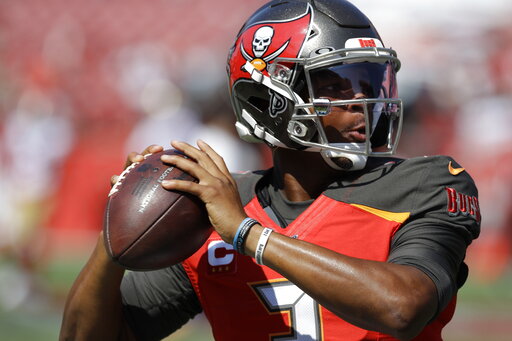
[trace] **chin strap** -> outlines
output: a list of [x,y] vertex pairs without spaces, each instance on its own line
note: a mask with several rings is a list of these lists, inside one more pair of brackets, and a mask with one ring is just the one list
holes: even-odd
[[360,170],[364,168],[366,164],[367,158],[366,156],[361,156],[352,154],[348,154],[348,153],[343,156],[339,156],[347,159],[351,162],[352,166],[348,168],[342,167],[335,163],[332,159],[332,158],[327,156],[323,153],[321,153],[322,156],[325,162],[332,168],[338,170],[349,171],[353,171]]
[[[322,150],[321,154],[326,163],[332,168],[337,170],[352,171],[359,170],[363,169],[366,165],[367,160],[368,156],[360,154],[356,154],[348,152],[328,150]],[[342,147],[348,149],[360,151],[365,151],[365,144],[357,143],[337,143],[332,145],[336,147]],[[344,158],[350,161],[350,167],[342,167],[332,160],[335,158]]]

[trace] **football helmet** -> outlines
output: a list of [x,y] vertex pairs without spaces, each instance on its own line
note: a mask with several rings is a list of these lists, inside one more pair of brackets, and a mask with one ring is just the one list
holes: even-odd
[[[272,146],[316,152],[320,152],[330,166],[337,169],[355,170],[364,168],[368,156],[387,156],[395,152],[402,126],[402,101],[397,97],[396,74],[401,65],[394,50],[385,48],[378,33],[368,18],[350,2],[343,0],[276,0],[268,3],[256,11],[244,24],[229,52],[227,69],[231,101],[236,115],[236,127],[241,139],[252,142],[263,141]],[[342,111],[354,115],[351,124],[343,129],[328,124],[329,120]],[[341,158],[349,162],[335,162]]]

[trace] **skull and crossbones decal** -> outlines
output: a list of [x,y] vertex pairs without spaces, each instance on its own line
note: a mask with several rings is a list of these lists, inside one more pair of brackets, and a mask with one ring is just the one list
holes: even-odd
[[252,42],[252,50],[253,56],[250,55],[245,49],[243,44],[241,44],[241,52],[244,58],[252,64],[257,70],[261,71],[266,69],[267,63],[271,61],[280,55],[287,47],[289,43],[289,40],[285,42],[282,46],[272,53],[265,56],[272,42],[272,39],[274,35],[274,29],[270,26],[262,26],[255,31]]

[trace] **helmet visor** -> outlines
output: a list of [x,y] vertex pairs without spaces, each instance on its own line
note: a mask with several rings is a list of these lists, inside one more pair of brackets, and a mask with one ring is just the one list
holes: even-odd
[[327,98],[331,100],[349,100],[359,98],[396,98],[395,73],[390,63],[378,63],[362,62],[364,63],[340,64],[323,68],[310,70],[310,74],[312,87],[312,98]]

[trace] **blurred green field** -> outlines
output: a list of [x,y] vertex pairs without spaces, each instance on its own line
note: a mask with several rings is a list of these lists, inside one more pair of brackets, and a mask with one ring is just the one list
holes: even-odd
[[[57,340],[61,321],[62,306],[66,293],[81,267],[86,259],[68,259],[55,261],[43,268],[37,270],[30,281],[32,287],[31,294],[20,304],[16,306],[6,307],[5,302],[9,302],[9,297],[19,295],[20,288],[26,286],[15,282],[24,278],[13,264],[5,261],[0,261],[0,340],[13,341],[21,341],[32,340],[44,341]],[[512,331],[512,270],[507,275],[492,283],[484,284],[475,282],[470,280],[460,292],[456,315],[453,321],[445,330],[444,337],[445,341],[503,341],[511,339]],[[203,316],[199,316],[170,339],[184,341],[208,341],[212,340],[211,334]]]
[[512,271],[509,270],[507,274],[496,281],[492,283],[478,283],[470,280],[460,291],[456,313],[453,320],[447,327],[444,332],[445,340],[450,341],[507,341],[512,339]]
[[[0,341],[25,341],[29,340],[48,341],[58,340],[59,331],[65,297],[70,287],[86,260],[85,258],[74,258],[72,259],[62,259],[52,262],[43,268],[37,270],[30,276],[23,272],[11,261],[0,260]],[[200,341],[213,340],[209,327],[205,321],[204,315],[199,316],[173,335],[172,340],[181,341]],[[27,283],[31,289],[29,294],[22,303],[16,304],[27,288]]]

